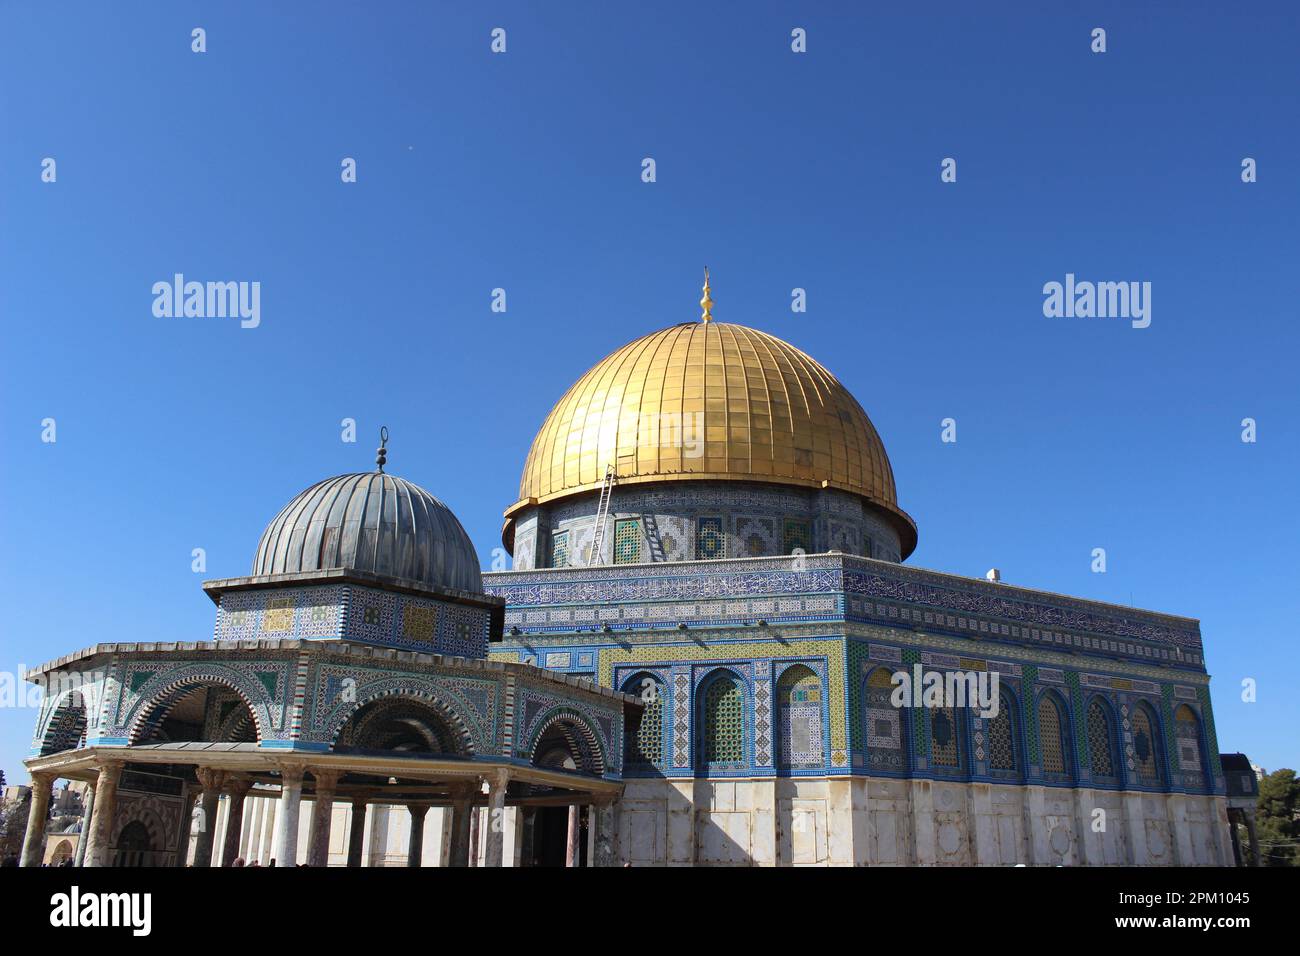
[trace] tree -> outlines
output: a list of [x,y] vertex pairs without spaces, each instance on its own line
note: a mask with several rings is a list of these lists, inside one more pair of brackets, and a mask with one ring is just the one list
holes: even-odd
[[1260,780],[1257,808],[1257,833],[1260,846],[1261,864],[1265,866],[1300,866],[1300,780],[1293,769],[1280,769],[1264,776]]

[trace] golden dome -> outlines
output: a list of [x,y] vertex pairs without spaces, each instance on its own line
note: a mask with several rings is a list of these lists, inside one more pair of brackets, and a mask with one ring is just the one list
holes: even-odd
[[581,377],[554,406],[534,439],[521,479],[520,500],[507,511],[502,541],[513,551],[513,518],[521,509],[601,488],[608,464],[614,466],[618,485],[676,480],[756,481],[812,488],[830,487],[859,495],[881,509],[900,533],[904,559],[916,547],[916,524],[898,507],[891,465],[879,435],[856,399],[829,371],[799,349],[762,331],[710,320],[675,325],[642,337],[610,354]]

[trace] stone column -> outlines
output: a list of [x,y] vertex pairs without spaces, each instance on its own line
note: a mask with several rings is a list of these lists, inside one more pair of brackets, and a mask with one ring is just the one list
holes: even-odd
[[252,781],[248,778],[232,774],[227,777],[223,789],[229,800],[229,804],[220,865],[228,868],[240,854],[240,841],[243,830],[243,821],[246,797],[252,786]]
[[328,860],[334,797],[337,784],[342,775],[340,771],[313,770],[312,774],[315,782],[315,798],[313,803],[307,861],[310,866],[323,867],[328,865]]
[[298,825],[304,772],[304,767],[293,765],[282,765],[280,769],[281,783],[281,791],[276,822],[272,857],[278,867],[291,867],[297,864]]
[[55,778],[54,773],[40,771],[32,773],[31,796],[27,826],[21,851],[20,866],[27,867],[37,867],[41,865],[44,846],[44,839],[51,796],[51,789]]
[[279,800],[265,797],[261,800],[264,804],[262,818],[262,829],[259,844],[259,865],[264,867],[268,865],[272,856],[274,840],[275,826],[279,804]]
[[505,803],[510,777],[509,771],[502,769],[493,772],[489,779],[489,788],[485,861],[487,867],[503,867],[505,820]]
[[617,865],[618,804],[616,798],[604,798],[593,804],[590,810],[589,826],[593,832],[591,863],[592,867],[613,867]]
[[111,831],[116,802],[117,791],[123,764],[119,762],[109,762],[99,766],[96,784],[96,798],[90,826],[90,844],[87,851],[85,866],[90,867],[103,867],[111,864],[109,844],[112,836]]
[[521,837],[522,843],[521,866],[534,866],[537,860],[536,829],[538,810],[534,807],[529,807],[524,811],[523,830]]
[[422,867],[423,849],[423,835],[426,816],[429,809],[428,804],[412,804],[407,807],[410,817],[410,829],[408,842],[407,867]]
[[354,797],[351,802],[351,812],[349,828],[349,837],[347,867],[360,868],[363,863],[363,855],[367,809],[367,800],[362,797]]
[[566,839],[566,867],[578,867],[580,863],[580,851],[579,844],[580,830],[579,819],[580,807],[576,804],[570,804],[568,808],[568,823]]
[[187,866],[191,830],[193,822],[194,809],[200,790],[185,783],[182,793],[181,817],[178,825],[177,849],[174,866],[183,868]]
[[244,857],[247,865],[253,863],[256,858],[258,850],[258,839],[261,828],[261,822],[266,802],[260,798],[254,798],[251,804],[246,803],[245,814],[245,832],[241,840],[240,855]]
[[85,801],[80,835],[74,861],[74,866],[83,867],[89,839],[90,827],[95,797],[95,787],[93,781],[85,791]]
[[470,820],[469,850],[468,867],[475,867],[479,865],[480,832],[481,826],[481,814],[479,808],[475,805],[472,810]]
[[453,805],[451,844],[448,864],[452,867],[467,867],[469,858],[471,817],[475,810],[473,801],[477,788],[470,785],[454,788],[452,793]]
[[206,868],[212,866],[214,844],[218,821],[219,799],[227,778],[227,772],[212,768],[198,767],[195,771],[197,778],[203,789],[200,805],[200,828],[195,853],[194,868]]

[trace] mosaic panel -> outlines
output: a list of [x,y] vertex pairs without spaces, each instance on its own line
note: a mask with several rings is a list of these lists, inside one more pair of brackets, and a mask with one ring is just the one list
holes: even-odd
[[[613,646],[601,648],[598,653],[599,682],[604,686],[612,686],[612,670],[615,665],[646,665],[712,661],[749,661],[763,659],[788,659],[793,656],[814,659],[825,658],[826,676],[829,683],[828,706],[831,741],[831,759],[834,766],[847,766],[847,739],[845,731],[845,705],[847,697],[843,677],[843,641],[834,637],[825,638],[790,640],[783,643],[774,641],[751,641],[702,647],[694,644],[680,645]],[[681,715],[682,733],[689,733],[689,707]],[[674,672],[674,702],[688,694],[677,694],[678,675]],[[676,733],[679,720],[675,712],[673,729]],[[687,761],[677,764],[674,756],[674,766],[688,766]],[[689,692],[690,681],[686,678]]]
[[415,673],[348,662],[331,660],[314,663],[308,684],[309,694],[304,703],[303,739],[332,744],[349,718],[368,703],[386,697],[403,696],[435,702],[462,724],[475,753],[487,755],[501,752],[497,735],[497,702],[501,690],[497,680],[428,673]]
[[804,664],[787,667],[778,682],[777,692],[779,708],[780,746],[780,766],[784,769],[823,768],[825,761],[823,751],[823,706],[821,678]]
[[1096,778],[1113,778],[1117,776],[1114,758],[1112,733],[1109,716],[1100,701],[1094,699],[1088,707],[1087,720],[1090,771]]
[[697,560],[714,560],[726,557],[726,538],[721,517],[714,516],[697,518],[696,537],[696,549],[695,556]]
[[1013,719],[1013,708],[1004,698],[998,712],[988,723],[989,751],[989,768],[995,771],[1015,771],[1019,769],[1014,738]]
[[1174,713],[1175,733],[1178,749],[1179,764],[1185,779],[1188,773],[1200,775],[1203,767],[1200,742],[1199,723],[1194,711],[1184,704],[1179,706]]
[[222,595],[216,622],[215,637],[217,641],[255,640],[261,637],[280,639],[330,638],[339,636],[341,619],[340,608],[345,595],[343,587],[320,587],[232,592]]
[[1040,699],[1037,710],[1037,719],[1043,771],[1047,774],[1066,775],[1068,771],[1063,732],[1064,721],[1058,705],[1051,695],[1044,694]]
[[486,656],[490,623],[489,613],[482,609],[371,588],[351,587],[347,607],[346,626],[342,635],[345,639],[371,644],[464,657],[481,658]]
[[744,764],[744,695],[738,680],[729,676],[720,676],[711,682],[705,692],[704,700],[703,739],[703,759],[706,764],[739,767]]
[[739,516],[734,519],[736,540],[739,546],[739,555],[746,557],[760,557],[779,554],[776,519],[768,517]]
[[783,554],[793,554],[797,548],[805,554],[813,551],[811,525],[810,521],[795,519],[785,519],[783,530]]
[[619,519],[615,523],[613,563],[618,564],[638,563],[642,560],[641,555],[642,532],[640,519]]
[[1149,714],[1144,706],[1138,705],[1133,712],[1131,720],[1132,729],[1133,769],[1136,773],[1138,781],[1142,786],[1157,787],[1161,785],[1157,747],[1158,738]]

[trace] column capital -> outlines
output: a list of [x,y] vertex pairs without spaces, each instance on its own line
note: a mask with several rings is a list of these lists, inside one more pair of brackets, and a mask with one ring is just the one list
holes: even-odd
[[226,784],[228,775],[226,771],[208,767],[195,767],[195,775],[205,792],[220,791]]
[[243,798],[252,788],[255,782],[246,775],[239,773],[229,773],[222,788],[225,793],[233,798]]
[[58,774],[54,771],[44,770],[35,770],[29,771],[31,778],[31,784],[33,791],[38,787],[50,787],[57,778]]
[[312,767],[308,768],[315,782],[315,788],[317,792],[333,793],[339,781],[344,775],[344,771],[331,769],[320,769]]
[[465,781],[451,784],[449,788],[453,800],[462,800],[471,799],[481,791],[481,781]]
[[421,820],[426,816],[430,808],[430,804],[418,803],[413,804],[407,804],[407,809],[413,818]]
[[302,763],[277,761],[273,765],[279,773],[281,780],[281,785],[301,785],[307,769],[306,765]]
[[486,775],[490,789],[495,789],[507,787],[511,778],[511,772],[509,768],[495,768]]

